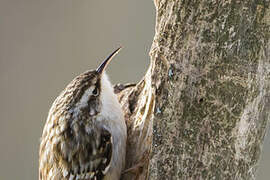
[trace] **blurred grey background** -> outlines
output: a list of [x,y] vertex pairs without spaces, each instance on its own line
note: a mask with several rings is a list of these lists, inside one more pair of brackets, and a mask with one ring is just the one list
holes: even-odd
[[[0,0],[0,113],[1,117],[0,126],[0,180],[27,180],[38,179],[38,157],[39,141],[49,108],[60,92],[75,76],[86,70],[96,68],[100,62],[116,48],[120,45],[125,46],[110,65],[107,71],[113,83],[138,82],[150,64],[148,54],[153,40],[155,23],[155,8],[152,0],[117,0],[113,1],[93,0]],[[258,173],[258,180],[268,180],[270,176],[270,140],[268,136],[265,141],[263,154]]]

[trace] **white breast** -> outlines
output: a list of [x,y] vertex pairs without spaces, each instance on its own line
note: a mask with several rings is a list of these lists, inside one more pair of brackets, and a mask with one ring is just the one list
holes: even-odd
[[120,178],[121,172],[125,166],[125,162],[126,146],[127,131],[123,113],[120,103],[118,101],[117,97],[114,93],[113,88],[107,76],[104,71],[104,73],[101,80],[101,95],[100,93],[102,106],[100,114],[100,121],[101,119],[103,125],[105,125],[106,129],[108,129],[111,134],[113,138],[113,150],[112,159],[109,171],[108,172],[107,179],[105,176],[105,180],[108,179],[113,180],[117,180]]

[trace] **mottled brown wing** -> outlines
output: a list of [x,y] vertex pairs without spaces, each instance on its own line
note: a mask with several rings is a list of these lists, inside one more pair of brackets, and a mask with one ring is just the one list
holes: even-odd
[[66,163],[67,163],[66,170],[63,171],[63,176],[68,179],[98,180],[102,180],[108,171],[109,169],[112,156],[112,138],[110,132],[102,128],[98,133],[93,132],[89,137],[89,134],[82,135],[79,141],[75,136],[72,142],[77,141],[76,143],[71,145],[73,150],[71,155],[66,155],[62,152],[63,157]]
[[110,167],[112,155],[112,137],[109,131],[103,128],[89,128],[85,131],[85,126],[82,124],[75,124],[61,132],[62,135],[57,136],[55,133],[55,126],[51,128],[49,132],[45,133],[41,143],[40,154],[39,179],[42,180],[70,180],[74,179],[87,180],[102,180],[108,171]]

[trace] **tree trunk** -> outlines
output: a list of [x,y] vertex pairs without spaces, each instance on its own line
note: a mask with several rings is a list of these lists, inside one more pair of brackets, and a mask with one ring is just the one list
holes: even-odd
[[200,1],[190,0],[154,0],[157,12],[156,21],[156,33],[150,54],[151,64],[143,80],[135,86],[116,86],[119,98],[125,112],[128,128],[127,156],[126,167],[129,168],[122,178],[130,180],[165,179],[254,179],[268,122],[270,118],[270,63],[269,56],[270,50],[269,31],[270,19],[269,0],[250,1],[246,0],[227,1],[223,0],[204,0]]

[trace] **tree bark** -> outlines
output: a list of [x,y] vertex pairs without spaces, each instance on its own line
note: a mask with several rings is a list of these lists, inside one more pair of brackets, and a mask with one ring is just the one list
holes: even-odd
[[136,180],[155,179],[255,179],[256,171],[268,122],[270,118],[270,63],[269,56],[270,50],[269,31],[270,19],[269,0],[260,0],[256,1],[240,0],[231,1],[221,0],[204,0],[200,1],[190,0],[155,0],[156,12],[156,32],[150,54],[151,64],[144,78],[136,86],[116,86],[119,99],[125,112],[128,129],[127,156],[126,169],[131,168],[124,174],[122,179]]

